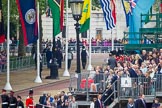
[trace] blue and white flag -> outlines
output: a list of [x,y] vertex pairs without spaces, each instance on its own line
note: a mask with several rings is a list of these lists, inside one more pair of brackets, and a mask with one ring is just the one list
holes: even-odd
[[107,29],[108,30],[113,29],[115,26],[114,18],[113,17],[111,8],[111,4],[110,0],[100,0],[100,1],[104,15],[106,23]]

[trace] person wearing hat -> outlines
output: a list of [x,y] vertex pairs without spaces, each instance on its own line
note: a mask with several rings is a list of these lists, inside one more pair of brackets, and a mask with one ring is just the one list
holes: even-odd
[[68,68],[69,70],[71,66],[71,62],[73,59],[73,54],[69,48],[68,50]]
[[86,49],[84,45],[82,48],[81,54],[81,58],[82,64],[83,69],[85,69],[87,62],[87,58],[88,54]]
[[21,99],[21,96],[17,96],[17,108],[24,108],[24,104]]
[[9,104],[9,98],[7,94],[6,95],[6,90],[4,89],[2,89],[1,99],[2,103],[1,106],[2,104],[2,108],[8,108]]
[[29,91],[29,95],[26,100],[26,107],[29,108],[34,108],[33,95],[33,90],[31,88]]
[[15,96],[14,97],[14,92],[12,91],[10,91],[9,104],[10,108],[17,108],[17,100]]

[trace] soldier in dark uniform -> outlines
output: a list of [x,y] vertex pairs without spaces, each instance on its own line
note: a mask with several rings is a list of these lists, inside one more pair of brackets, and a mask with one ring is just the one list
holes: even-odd
[[17,108],[24,108],[24,104],[21,99],[21,96],[17,96]]
[[6,95],[6,90],[2,89],[2,93],[1,97],[2,103],[2,108],[8,108],[9,104],[9,98],[7,94]]
[[15,96],[14,97],[14,92],[12,91],[10,91],[9,104],[10,108],[17,108],[17,100]]
[[82,48],[81,55],[82,65],[83,69],[85,69],[87,61],[87,55],[88,55],[86,50],[84,45]]
[[60,48],[59,47],[56,51],[56,55],[57,63],[60,69],[61,67],[62,69],[62,64],[63,56],[62,52]]

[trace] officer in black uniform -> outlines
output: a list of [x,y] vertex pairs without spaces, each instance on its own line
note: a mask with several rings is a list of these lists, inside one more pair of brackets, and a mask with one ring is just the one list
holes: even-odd
[[21,99],[21,96],[17,96],[17,108],[24,108],[24,104]]
[[9,104],[9,98],[7,94],[6,95],[6,90],[4,89],[2,89],[2,93],[1,97],[2,103],[2,108],[8,108]]
[[9,104],[10,108],[17,108],[17,100],[15,96],[14,97],[14,92],[12,91],[10,91]]

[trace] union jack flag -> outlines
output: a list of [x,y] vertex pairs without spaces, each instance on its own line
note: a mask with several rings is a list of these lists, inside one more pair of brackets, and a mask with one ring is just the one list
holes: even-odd
[[137,7],[136,6],[136,4],[138,0],[129,0],[130,6],[130,13],[132,13],[133,8]]

